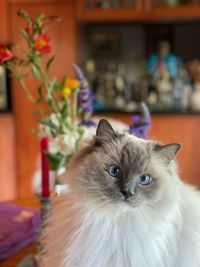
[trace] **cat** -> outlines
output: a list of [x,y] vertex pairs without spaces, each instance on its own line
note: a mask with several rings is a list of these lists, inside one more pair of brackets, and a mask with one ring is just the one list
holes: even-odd
[[48,225],[43,237],[44,245],[43,265],[50,267],[188,267],[200,267],[200,194],[196,189],[181,181],[178,177],[175,156],[181,146],[175,143],[164,145],[154,141],[140,139],[127,133],[117,133],[106,119],[101,119],[97,128],[96,136],[74,156],[69,165],[66,175],[66,180],[70,188],[70,192],[60,197],[55,201],[52,212],[48,221]]

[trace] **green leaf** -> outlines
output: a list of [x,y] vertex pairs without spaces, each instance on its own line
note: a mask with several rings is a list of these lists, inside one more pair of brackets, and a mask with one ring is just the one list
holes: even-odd
[[59,89],[60,85],[56,79],[55,85],[55,89]]
[[58,166],[59,166],[61,160],[60,157],[57,156],[57,154],[53,154],[47,151],[46,154],[47,157],[50,164],[50,169],[55,171],[58,170]]
[[66,165],[66,164],[72,156],[73,155],[68,155],[70,156],[63,156],[61,160],[60,161],[58,168],[58,169]]
[[59,153],[52,153],[48,151],[45,152],[45,153],[48,157],[49,158],[53,160],[60,161],[62,159],[62,155]]
[[38,17],[35,21],[34,26],[34,31],[35,31],[41,35],[42,33],[42,25],[45,19],[45,16],[42,12],[41,15],[40,13]]
[[[58,101],[57,104],[59,110],[62,110],[63,106],[63,103]],[[64,102],[64,104],[65,104],[65,103]]]
[[44,13],[40,13],[37,19],[35,20],[39,23],[42,24],[44,22],[45,18],[45,17]]
[[48,71],[52,63],[55,58],[55,56],[54,56],[52,57],[51,57],[48,61],[46,65],[46,70]]
[[29,43],[33,43],[34,42],[32,38],[24,29],[20,29],[20,31],[22,35],[28,42]]
[[38,94],[39,96],[35,103],[37,105],[40,103],[43,97],[42,92],[42,87],[41,85],[38,89]]
[[35,66],[35,65],[32,64],[31,66],[32,72],[35,78],[39,81],[40,81],[40,77],[37,69]]
[[62,91],[64,88],[66,80],[66,76],[65,75],[61,82],[58,89],[60,90],[58,91]]
[[51,92],[52,92],[56,89],[57,85],[57,79],[56,81],[55,79],[51,82],[50,87]]
[[62,167],[62,166],[66,165],[67,161],[69,160],[71,156],[65,156],[59,153],[55,154],[51,153],[47,151],[46,154],[50,164],[50,169],[55,171]]
[[55,103],[51,97],[50,99],[49,97],[48,102],[54,112],[57,112],[57,108]]
[[47,120],[39,119],[38,121],[42,124],[48,126],[50,128],[57,129],[56,125],[52,123],[52,122],[48,120],[47,122]]
[[57,81],[55,80],[53,80],[50,84],[46,86],[48,88],[47,92],[48,90],[46,97],[47,101],[48,100],[52,99],[52,95],[53,91],[57,88]]
[[66,101],[63,106],[61,112],[63,118],[65,118],[68,114],[69,116],[69,104],[66,102],[68,101]]
[[39,33],[40,36],[42,33],[42,31],[40,23],[37,21],[35,21],[34,27],[35,25],[34,29],[35,29],[37,33]]
[[31,111],[32,115],[40,115],[40,112],[33,110]]

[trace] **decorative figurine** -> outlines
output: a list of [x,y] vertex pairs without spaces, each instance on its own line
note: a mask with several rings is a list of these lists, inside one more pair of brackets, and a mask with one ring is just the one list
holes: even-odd
[[155,76],[155,79],[158,76],[162,76],[163,72],[169,72],[169,78],[173,78],[176,76],[178,67],[178,62],[176,57],[174,54],[170,53],[170,45],[168,41],[161,41],[158,45],[158,52],[156,53],[152,53],[149,58],[148,65],[148,70],[149,74]]
[[190,106],[192,111],[195,112],[199,112],[200,110],[200,60],[198,59],[194,59],[188,64],[188,68],[190,72],[190,73],[194,86],[194,90],[191,97],[191,101]]

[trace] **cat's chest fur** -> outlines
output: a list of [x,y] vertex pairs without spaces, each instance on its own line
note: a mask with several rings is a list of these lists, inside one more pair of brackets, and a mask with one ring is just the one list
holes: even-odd
[[199,223],[200,215],[199,206],[200,200],[198,192],[187,186],[182,189],[182,198],[184,198],[181,203],[174,204],[168,209],[166,205],[161,208],[155,209],[146,208],[131,212],[114,212],[107,208],[101,212],[96,206],[94,212],[93,208],[85,209],[79,208],[73,203],[77,203],[75,199],[67,197],[57,203],[53,208],[52,213],[48,221],[48,226],[47,231],[44,231],[44,254],[43,261],[45,266],[52,267],[200,267],[200,227]]
[[156,267],[173,267],[174,259],[177,252],[177,245],[176,241],[177,235],[177,223],[168,218],[168,222],[163,222],[163,224],[159,218],[159,224],[149,220],[142,211],[134,214],[126,212],[118,216],[94,213],[87,212],[83,221],[73,238],[71,239],[69,247],[65,254],[65,265],[62,267],[95,267]]

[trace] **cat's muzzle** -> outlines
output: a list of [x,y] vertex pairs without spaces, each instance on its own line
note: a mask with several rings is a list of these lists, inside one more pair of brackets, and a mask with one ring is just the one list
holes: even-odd
[[124,195],[125,199],[126,200],[127,200],[133,196],[134,196],[135,192],[133,192],[129,189],[121,189],[120,192]]

